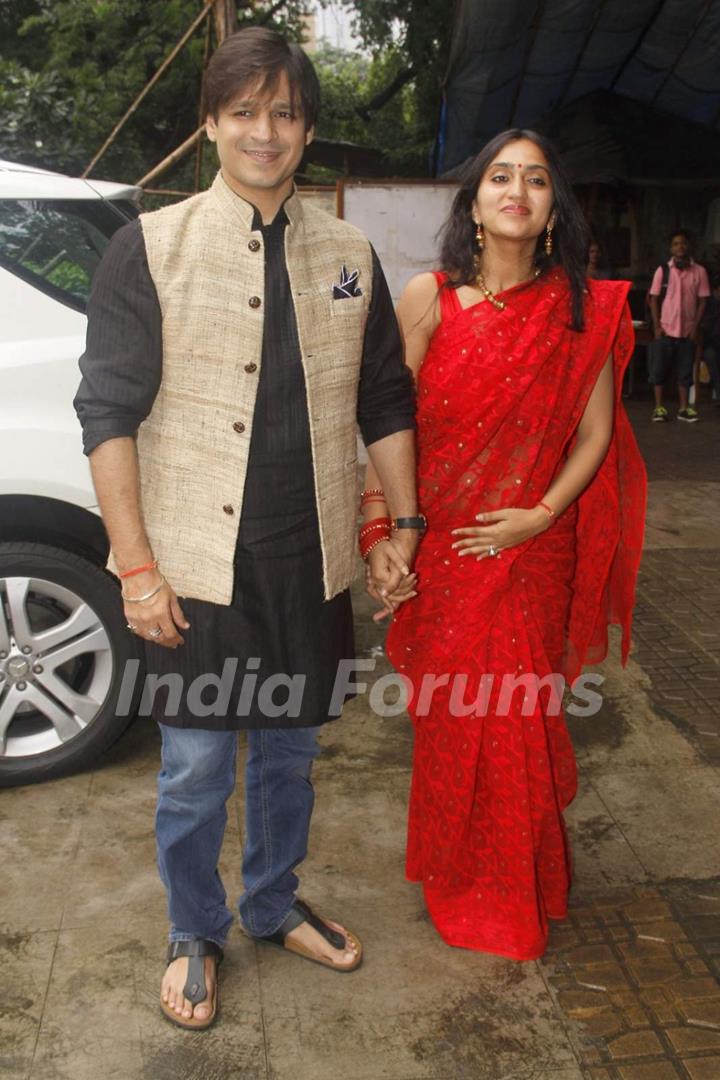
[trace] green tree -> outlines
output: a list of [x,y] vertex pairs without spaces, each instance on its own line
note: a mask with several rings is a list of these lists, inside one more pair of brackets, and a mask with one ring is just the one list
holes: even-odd
[[[5,43],[0,60],[0,156],[70,172],[81,172],[117,122],[200,11],[201,0],[19,0],[0,0],[0,28]],[[135,180],[187,138],[197,127],[204,48],[204,30],[198,30],[136,111],[93,172],[93,176]],[[304,0],[289,0],[272,24],[293,37],[299,37]],[[194,164],[187,161],[173,173],[173,183],[190,185]],[[274,6],[268,2],[255,5],[253,16],[245,15],[245,21],[257,21]]]
[[[200,11],[202,0],[0,0],[0,156],[71,173],[81,173],[117,122]],[[322,47],[316,57],[324,102],[317,134],[326,138],[354,142],[384,151],[388,173],[425,174],[436,127],[440,85],[449,26],[446,0],[344,0],[356,15],[356,29],[367,51],[360,54]],[[141,104],[95,168],[92,176],[132,181],[142,176],[197,129],[205,31],[199,29]],[[293,40],[302,40],[302,15],[308,0],[287,0],[280,9],[272,0],[257,0],[252,9],[240,8],[240,25],[267,19]],[[189,191],[194,184],[194,160],[192,154],[159,182]],[[214,153],[206,153],[203,181],[207,183],[215,167]],[[331,175],[315,169],[317,176]]]
[[[399,92],[403,107],[404,130],[393,130],[393,120],[385,128],[379,123],[376,131],[389,139],[384,144],[402,171],[426,172],[432,147],[436,137],[443,82],[446,71],[452,26],[453,0],[341,0],[352,16],[353,30],[376,60],[382,60],[387,78],[384,87],[389,87],[401,75],[410,79]],[[371,91],[362,96],[367,103],[383,89],[380,78]],[[377,110],[378,121],[383,114],[393,117],[389,102]],[[396,144],[399,135],[402,145]]]

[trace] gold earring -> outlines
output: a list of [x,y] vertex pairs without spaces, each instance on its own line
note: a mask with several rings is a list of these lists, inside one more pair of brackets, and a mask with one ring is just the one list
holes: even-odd
[[479,250],[482,251],[485,245],[485,236],[482,224],[478,222],[476,233],[476,240]]
[[546,255],[549,257],[552,255],[553,250],[552,227],[548,225],[545,238],[544,245]]

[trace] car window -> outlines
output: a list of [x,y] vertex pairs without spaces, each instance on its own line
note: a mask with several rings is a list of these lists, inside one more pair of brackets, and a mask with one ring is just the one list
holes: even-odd
[[84,311],[89,294],[92,276],[113,233],[131,217],[125,209],[103,200],[66,200],[0,199],[0,265],[74,309]]

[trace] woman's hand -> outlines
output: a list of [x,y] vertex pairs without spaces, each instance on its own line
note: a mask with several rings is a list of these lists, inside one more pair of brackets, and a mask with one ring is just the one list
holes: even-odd
[[551,523],[550,517],[541,506],[531,509],[511,508],[481,513],[476,516],[477,526],[452,530],[452,536],[457,538],[452,546],[460,556],[474,555],[478,558],[488,558],[491,546],[496,554],[503,550],[520,544],[544,531]]

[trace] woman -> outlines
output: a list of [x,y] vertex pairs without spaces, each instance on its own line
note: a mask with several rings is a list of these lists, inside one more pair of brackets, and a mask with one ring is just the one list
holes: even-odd
[[[599,661],[606,654],[608,621],[623,626],[623,660],[627,657],[636,573],[641,551],[646,484],[645,471],[620,400],[622,373],[634,347],[626,283],[585,281],[586,227],[566,176],[547,140],[529,131],[513,130],[493,138],[470,166],[445,227],[440,272],[420,274],[409,283],[397,307],[409,365],[417,376],[418,394],[419,500],[428,522],[412,575],[389,597],[381,589],[399,558],[382,523],[362,532],[370,592],[397,613],[388,636],[387,653],[400,673],[410,678],[415,738],[406,874],[422,884],[430,916],[446,942],[526,961],[541,956],[547,944],[548,919],[565,917],[572,867],[562,814],[576,793],[575,759],[559,705],[548,691],[503,699],[502,677],[577,676],[583,663]],[[387,515],[371,468],[363,507],[366,522]],[[428,672],[438,676],[430,701],[420,685]]]

